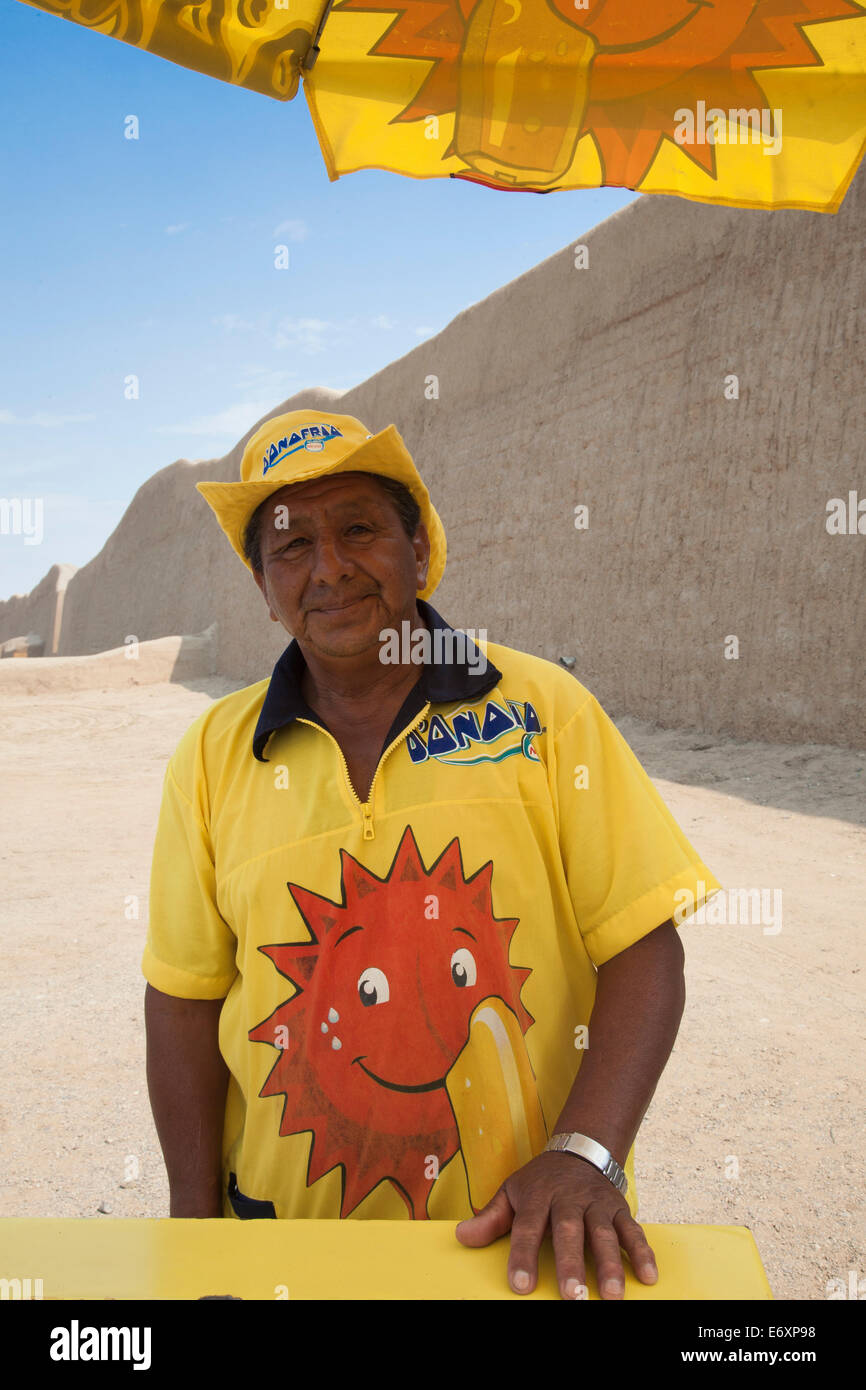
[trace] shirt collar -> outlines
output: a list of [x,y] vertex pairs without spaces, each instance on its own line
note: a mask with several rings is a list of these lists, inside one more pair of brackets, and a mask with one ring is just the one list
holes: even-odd
[[[416,599],[418,612],[434,636],[431,661],[421,665],[418,681],[407,696],[386,737],[383,751],[429,700],[431,704],[478,698],[493,688],[503,675],[488,658],[483,672],[473,668],[479,665],[479,648],[469,639],[455,642],[454,638],[435,639],[435,631],[454,632],[435,609],[423,599]],[[269,761],[262,756],[269,736],[300,716],[327,728],[324,722],[308,705],[301,691],[301,679],[306,664],[297,640],[293,639],[275,664],[252,741],[253,754],[259,761]],[[466,654],[459,660],[462,648]]]

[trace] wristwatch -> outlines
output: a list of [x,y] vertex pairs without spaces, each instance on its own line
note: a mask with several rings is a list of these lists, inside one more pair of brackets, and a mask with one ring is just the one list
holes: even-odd
[[627,1192],[628,1183],[623,1169],[604,1146],[585,1135],[578,1133],[561,1133],[553,1135],[545,1147],[545,1151],[565,1151],[587,1160],[601,1171],[617,1188],[624,1197]]

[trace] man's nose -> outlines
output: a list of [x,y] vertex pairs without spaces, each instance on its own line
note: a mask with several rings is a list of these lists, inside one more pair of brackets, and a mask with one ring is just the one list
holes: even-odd
[[341,579],[354,573],[354,564],[347,548],[339,535],[326,534],[317,536],[313,546],[310,576],[311,581],[334,587]]

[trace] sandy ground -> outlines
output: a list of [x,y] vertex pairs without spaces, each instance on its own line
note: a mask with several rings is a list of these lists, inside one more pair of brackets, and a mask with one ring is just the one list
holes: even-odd
[[[664,731],[628,718],[619,724],[697,849],[726,888],[782,889],[782,930],[768,933],[760,922],[684,926],[688,1001],[678,1039],[638,1138],[637,1177],[643,1221],[748,1225],[754,1232],[775,1296],[780,1299],[826,1299],[829,1281],[866,1275],[862,1181],[863,906],[866,888],[866,754],[823,747],[740,743],[688,732]],[[195,682],[25,697],[4,693],[0,705],[0,763],[3,789],[2,880],[3,1016],[0,1216],[149,1217],[167,1215],[167,1185],[146,1091],[140,962],[146,922],[149,866],[165,763],[182,732],[203,708],[236,685],[214,678]]]

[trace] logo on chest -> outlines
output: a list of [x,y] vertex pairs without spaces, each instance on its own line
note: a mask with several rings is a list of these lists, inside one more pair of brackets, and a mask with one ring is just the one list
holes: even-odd
[[435,714],[429,721],[425,720],[406,738],[410,760],[416,765],[432,759],[453,765],[470,766],[483,762],[498,762],[515,755],[521,755],[533,762],[541,762],[533,743],[534,735],[544,732],[532,703],[506,700],[488,700],[483,707],[465,707],[450,715]]

